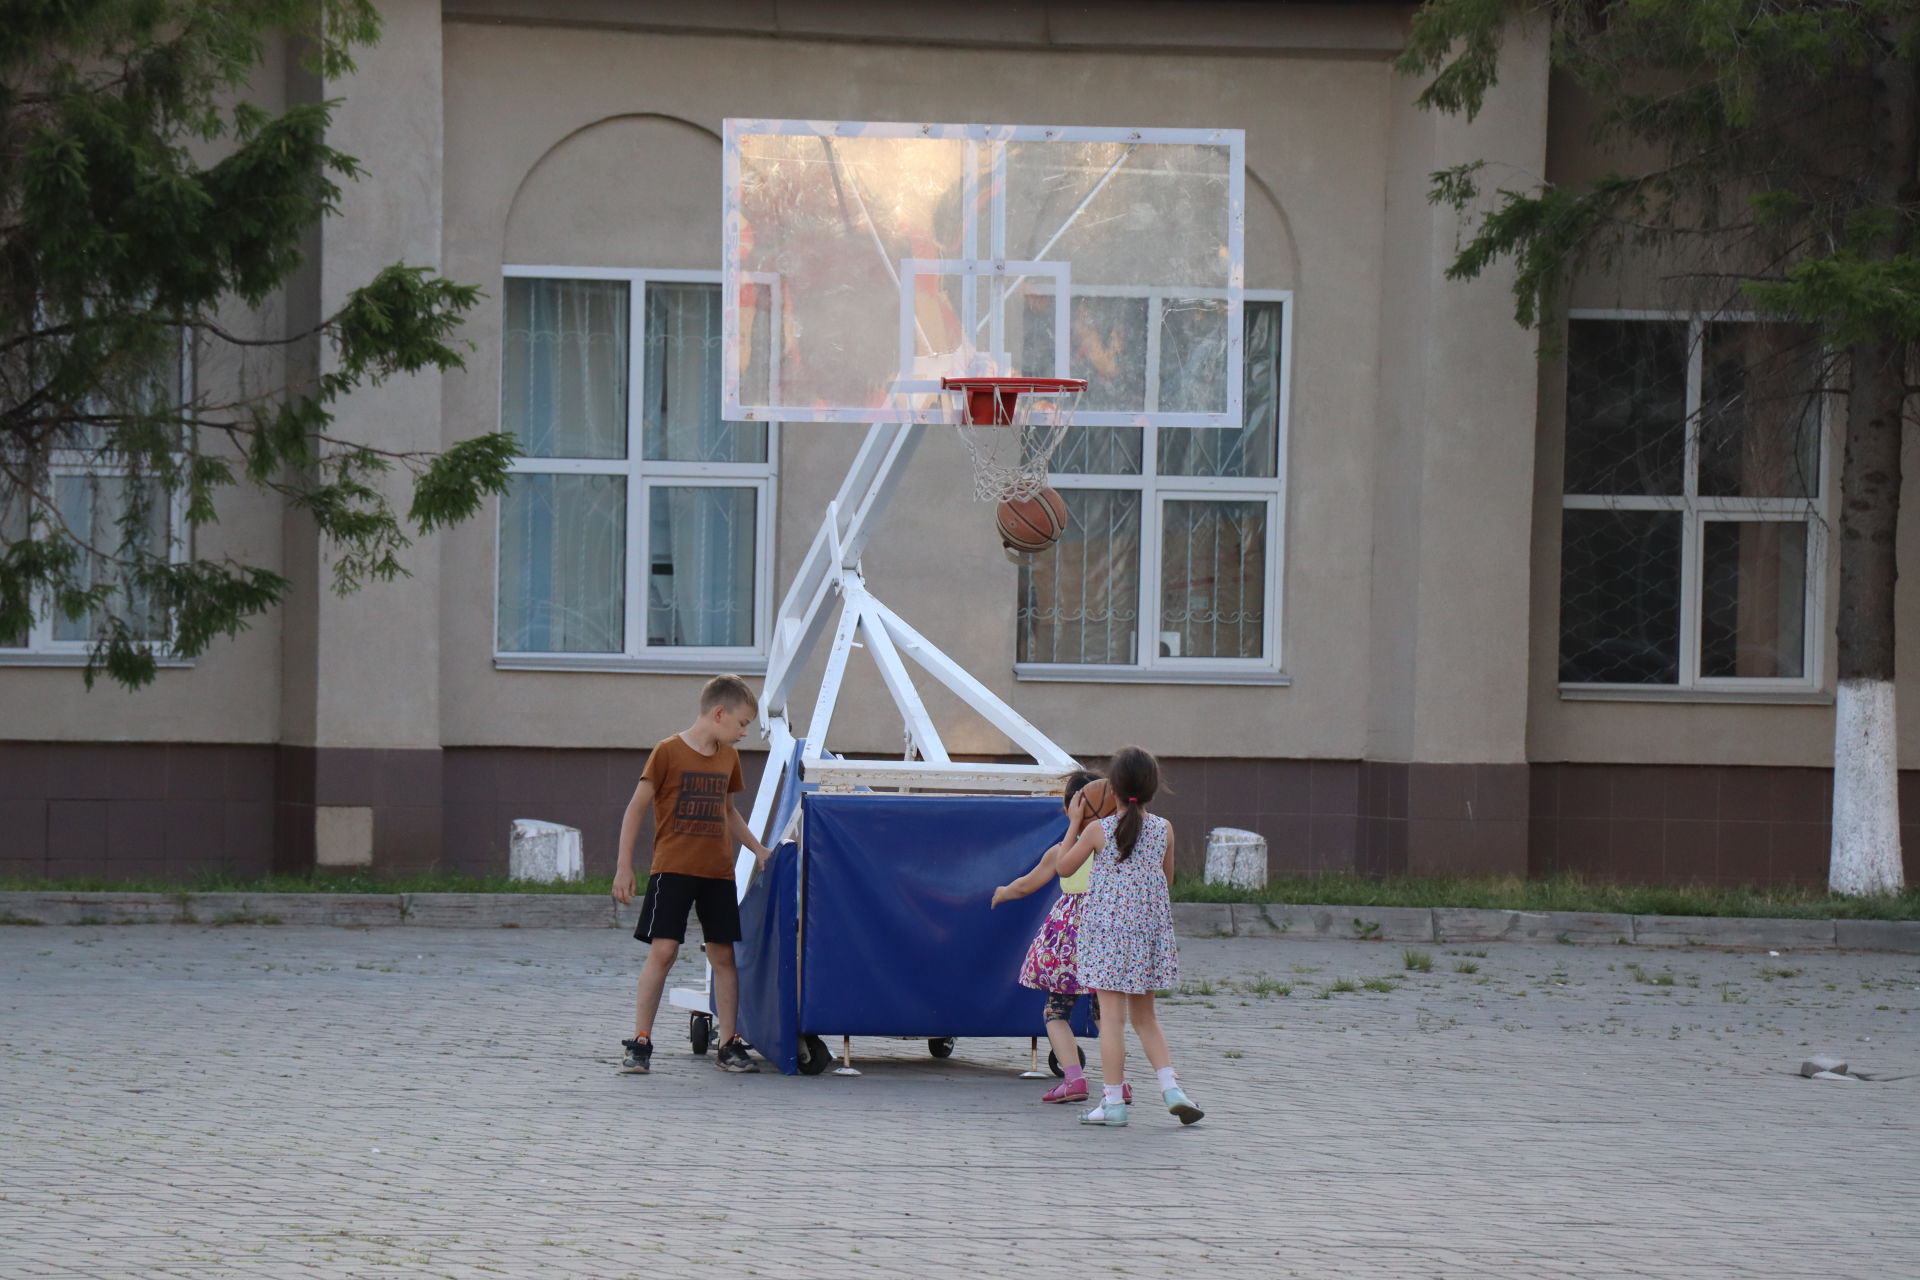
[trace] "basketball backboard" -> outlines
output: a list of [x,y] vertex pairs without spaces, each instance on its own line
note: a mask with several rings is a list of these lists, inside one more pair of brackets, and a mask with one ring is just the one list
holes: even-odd
[[1241,423],[1244,135],[1235,129],[1149,129],[728,119],[725,124],[723,413],[731,420],[904,422],[952,420],[953,401],[938,392],[942,376],[985,375],[1087,379],[1075,422],[1089,426],[1239,427]]

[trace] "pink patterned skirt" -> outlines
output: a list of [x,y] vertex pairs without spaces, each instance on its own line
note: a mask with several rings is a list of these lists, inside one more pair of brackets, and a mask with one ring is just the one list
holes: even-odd
[[1054,993],[1076,995],[1090,990],[1079,983],[1075,967],[1076,939],[1084,894],[1061,894],[1045,918],[1026,955],[1018,980],[1022,986]]

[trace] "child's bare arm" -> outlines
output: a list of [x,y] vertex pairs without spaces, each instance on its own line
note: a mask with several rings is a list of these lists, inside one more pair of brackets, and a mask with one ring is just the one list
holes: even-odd
[[756,856],[758,866],[763,866],[770,856],[770,851],[761,843],[748,824],[730,802],[727,807],[727,817],[729,833],[735,847],[743,845],[753,850]]
[[1172,824],[1168,822],[1166,850],[1163,861],[1163,871],[1170,887],[1173,883],[1175,872],[1175,833]]
[[652,802],[654,790],[652,782],[643,777],[637,785],[623,815],[619,839],[616,871],[612,888],[613,898],[623,904],[631,903],[635,892],[635,875],[633,867],[633,855],[641,825]]
[[1055,874],[1054,870],[1062,845],[1056,844],[1047,850],[1032,870],[1006,885],[997,887],[992,896],[991,906],[996,906],[1005,901],[1027,896],[1034,892]]
[[1059,858],[1056,872],[1063,876],[1073,875],[1098,850],[1104,838],[1104,830],[1098,823],[1084,827],[1074,841]]

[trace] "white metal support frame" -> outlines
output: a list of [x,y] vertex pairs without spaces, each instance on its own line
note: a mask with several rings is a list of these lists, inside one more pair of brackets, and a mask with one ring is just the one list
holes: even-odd
[[[867,590],[859,559],[926,427],[922,424],[875,423],[870,429],[778,610],[761,701],[761,726],[768,743],[768,755],[748,821],[757,838],[771,847],[788,833],[771,829],[796,743],[804,741],[800,763],[805,782],[833,788],[1049,793],[1078,762]],[[901,714],[904,731],[903,759],[851,760],[831,756],[827,738],[849,659],[857,646],[864,645]],[[1032,757],[1032,765],[953,761],[916,688],[905,658],[909,658]],[[841,601],[821,685],[804,729],[797,734],[789,718],[794,682],[829,625],[831,597]],[[667,999],[672,1007],[710,1014],[711,973],[706,989],[675,988]],[[755,856],[745,847],[736,852],[736,891],[743,897],[754,872]]]

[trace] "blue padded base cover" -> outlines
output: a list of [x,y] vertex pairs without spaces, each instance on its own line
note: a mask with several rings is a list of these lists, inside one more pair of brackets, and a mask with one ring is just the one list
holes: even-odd
[[797,945],[799,852],[790,841],[775,848],[766,870],[755,877],[740,903],[743,937],[734,949],[740,978],[739,1033],[784,1074],[797,1074]]
[[[1058,895],[1053,885],[990,911],[991,891],[1029,871],[1047,847],[1065,835],[1066,818],[1058,798],[1005,796],[949,797],[811,793],[803,799],[804,885],[798,1028],[810,1034],[920,1037],[1041,1036],[1044,994],[1017,985],[1027,946]],[[1076,1030],[1084,1035],[1091,1030],[1084,1000],[1075,1011]]]

